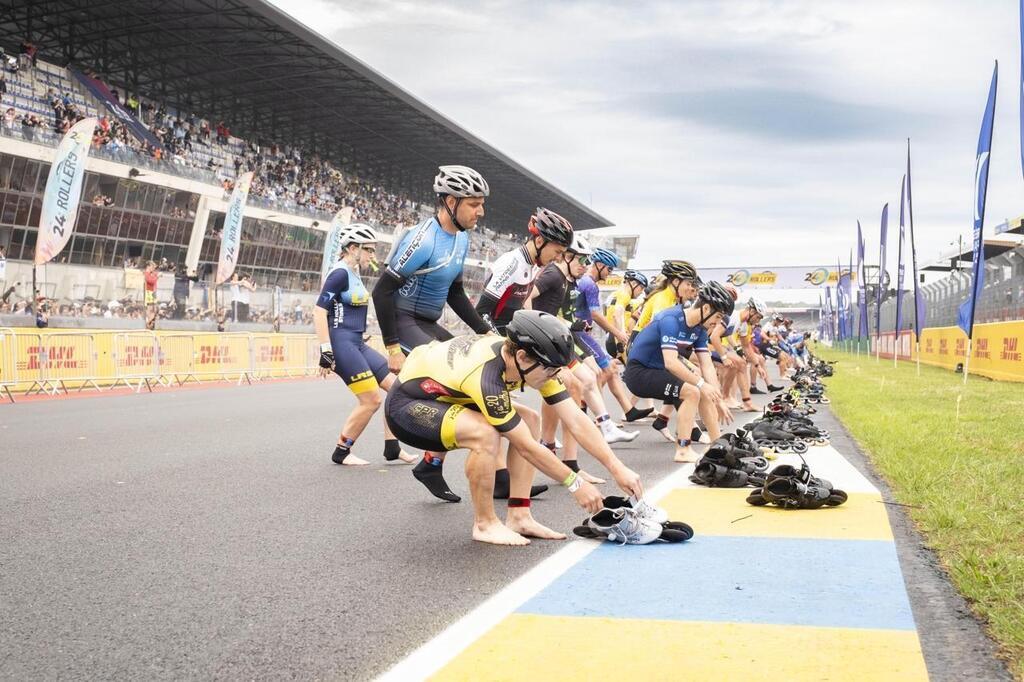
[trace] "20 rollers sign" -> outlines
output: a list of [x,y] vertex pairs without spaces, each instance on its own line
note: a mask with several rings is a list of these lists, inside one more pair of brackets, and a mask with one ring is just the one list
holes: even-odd
[[[712,280],[730,283],[739,288],[747,287],[788,289],[819,288],[826,286],[835,286],[839,280],[840,272],[835,268],[824,266],[820,267],[744,268],[699,268],[699,274],[704,281]],[[851,275],[852,281],[857,282],[856,272],[851,274],[849,269],[842,269],[842,278]]]

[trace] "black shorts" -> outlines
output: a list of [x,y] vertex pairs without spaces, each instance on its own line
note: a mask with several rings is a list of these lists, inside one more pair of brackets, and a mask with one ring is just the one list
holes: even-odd
[[778,347],[771,344],[762,344],[759,348],[763,356],[775,359],[779,358],[780,350]]
[[432,452],[444,452],[458,448],[455,438],[455,420],[462,411],[470,408],[429,399],[414,398],[401,389],[401,383],[396,381],[387,394],[384,407],[384,413],[387,424],[397,439],[408,446]]
[[401,348],[407,355],[416,347],[427,344],[434,340],[445,341],[452,339],[453,335],[434,321],[419,318],[398,310],[396,317],[396,326]]
[[627,363],[623,376],[624,383],[633,395],[643,398],[659,399],[670,405],[677,407],[680,403],[680,390],[684,382],[664,368],[649,368],[633,359]]

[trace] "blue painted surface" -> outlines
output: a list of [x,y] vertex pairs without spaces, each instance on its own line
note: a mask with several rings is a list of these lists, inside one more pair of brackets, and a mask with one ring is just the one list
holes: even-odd
[[540,615],[605,617],[909,630],[915,627],[894,545],[891,541],[857,541],[812,539],[699,536],[688,542],[674,545],[616,546],[607,542],[517,610]]

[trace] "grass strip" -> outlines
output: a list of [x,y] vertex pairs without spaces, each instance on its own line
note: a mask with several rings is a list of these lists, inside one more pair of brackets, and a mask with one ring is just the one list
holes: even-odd
[[885,361],[819,347],[820,356],[838,361],[835,376],[825,380],[834,410],[886,480],[948,572],[954,584],[983,619],[1017,680],[1024,680],[1024,385],[971,377],[965,387],[961,376],[945,369],[922,366],[919,377],[914,363]]

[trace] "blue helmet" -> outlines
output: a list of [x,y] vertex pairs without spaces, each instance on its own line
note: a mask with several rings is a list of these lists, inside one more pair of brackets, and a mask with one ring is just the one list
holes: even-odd
[[634,270],[626,270],[623,274],[623,279],[628,282],[635,282],[645,289],[648,287],[649,283],[648,278],[643,274]]
[[593,252],[591,260],[596,263],[601,263],[612,268],[618,267],[619,263],[619,260],[615,253],[603,248],[595,248]]

